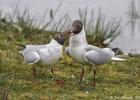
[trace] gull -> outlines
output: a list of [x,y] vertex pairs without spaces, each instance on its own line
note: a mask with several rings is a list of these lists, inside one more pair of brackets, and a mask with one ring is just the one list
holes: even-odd
[[[23,49],[24,50],[20,51],[20,54],[21,52],[24,58],[24,60],[27,64],[32,65],[38,62],[41,62],[46,65],[51,67],[51,72],[54,76],[54,73],[52,65],[55,65],[59,60],[62,57],[63,45],[67,37],[69,37],[69,32],[64,32],[60,34],[51,39],[50,43],[42,45],[22,45]],[[33,76],[36,76],[36,69],[33,65],[32,67],[32,72]],[[20,44],[19,46],[21,46]]]
[[[126,59],[119,58],[115,56],[115,52],[113,51],[111,50],[113,49],[107,48],[100,48],[96,46],[88,44],[86,38],[85,30],[83,25],[82,21],[78,20],[76,20],[72,23],[71,32],[72,32],[69,43],[69,46],[65,48],[66,53],[76,61],[82,64],[91,65],[93,66],[93,86],[95,86],[95,81],[96,69],[98,66],[99,65],[105,64],[106,63],[110,60],[120,61],[124,61]],[[80,86],[84,73],[84,67],[82,67],[82,72],[80,76],[80,79],[79,84]]]

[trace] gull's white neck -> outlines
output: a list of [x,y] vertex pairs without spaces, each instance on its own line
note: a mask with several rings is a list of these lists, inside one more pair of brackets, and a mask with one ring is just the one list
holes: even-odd
[[79,34],[74,35],[70,37],[70,46],[74,46],[77,45],[75,46],[80,45],[86,45],[87,43],[85,30],[83,25],[83,28]]
[[50,43],[52,45],[58,46],[61,47],[63,46],[56,41],[57,40],[52,39]]

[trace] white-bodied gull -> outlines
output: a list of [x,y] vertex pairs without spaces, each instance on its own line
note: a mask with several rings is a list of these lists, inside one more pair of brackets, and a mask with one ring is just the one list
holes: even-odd
[[[63,45],[65,41],[66,38],[69,37],[70,33],[66,32],[64,32],[56,36],[52,39],[50,43],[42,45],[26,45],[21,47],[24,47],[22,51],[19,51],[23,54],[24,60],[25,62],[29,64],[33,64],[38,62],[40,61],[44,63],[46,65],[51,66],[51,71],[53,75],[54,75],[54,74],[53,70],[52,65],[56,64],[58,62],[62,55]],[[36,74],[36,69],[33,65],[32,68],[32,73],[34,77]]]
[[[94,77],[93,84],[95,87],[95,80],[96,68],[99,64],[100,65],[107,63],[110,60],[120,60],[118,61],[122,60],[120,61],[126,60],[121,58],[115,57],[115,53],[109,48],[100,48],[96,46],[88,44],[86,38],[86,36],[84,28],[82,21],[78,20],[77,20],[73,22],[71,30],[72,32],[72,36],[70,38],[69,45],[70,46],[66,48],[66,53],[68,54],[74,59],[78,62],[82,64],[88,64],[93,65],[93,71]],[[84,74],[84,68],[83,66],[82,72],[80,78],[79,84],[81,84],[82,79]]]

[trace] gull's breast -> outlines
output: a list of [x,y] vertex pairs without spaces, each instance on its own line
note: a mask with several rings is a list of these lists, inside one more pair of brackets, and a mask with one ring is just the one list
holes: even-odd
[[86,63],[85,58],[84,60],[84,55],[86,52],[86,50],[84,46],[78,46],[76,47],[70,47],[69,54],[70,52],[71,57],[77,61],[77,62],[82,63]]

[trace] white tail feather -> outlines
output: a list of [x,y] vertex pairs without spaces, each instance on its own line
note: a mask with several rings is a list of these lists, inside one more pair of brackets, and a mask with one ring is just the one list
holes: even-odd
[[125,61],[127,59],[120,58],[115,56],[111,58],[111,60],[116,61]]

